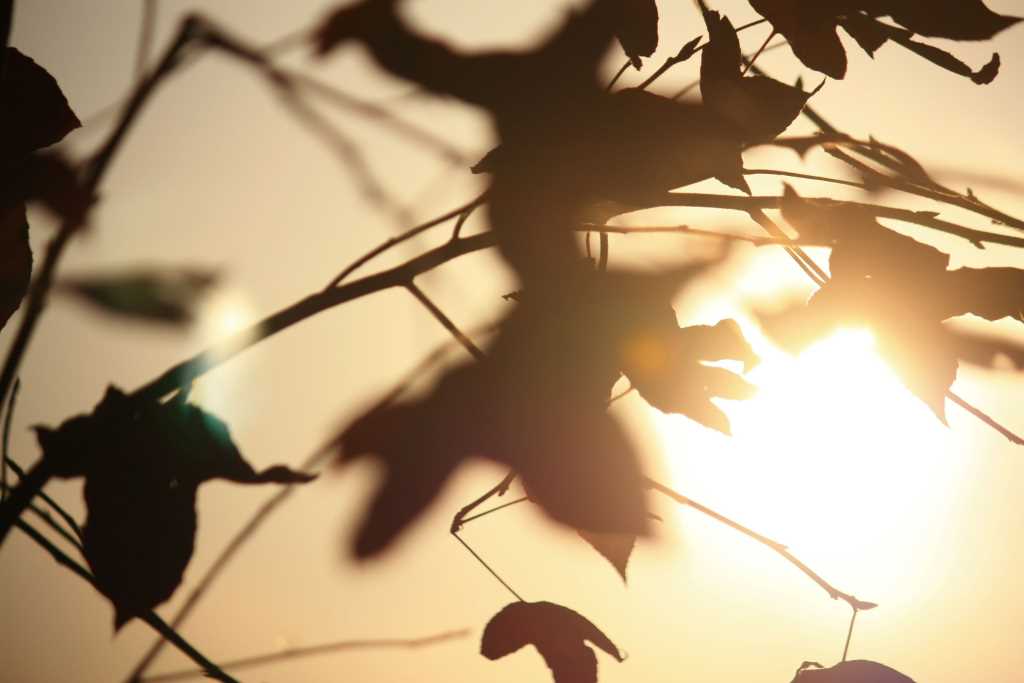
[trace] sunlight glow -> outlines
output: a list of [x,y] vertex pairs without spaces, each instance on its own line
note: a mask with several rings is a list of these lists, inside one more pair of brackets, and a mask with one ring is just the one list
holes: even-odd
[[[687,495],[791,547],[803,558],[842,575],[892,571],[894,557],[910,567],[929,543],[940,543],[941,526],[936,523],[955,484],[958,466],[948,442],[948,431],[923,403],[913,396],[874,351],[873,335],[864,330],[841,330],[794,358],[769,345],[754,329],[748,332],[763,362],[747,377],[760,388],[757,396],[749,401],[719,403],[730,416],[734,437],[720,436],[680,416],[657,415],[656,423],[676,487]],[[735,561],[764,567],[779,560],[773,553],[746,548]],[[683,509],[679,519],[691,520],[695,512]],[[708,530],[713,536],[731,532],[720,527]]]

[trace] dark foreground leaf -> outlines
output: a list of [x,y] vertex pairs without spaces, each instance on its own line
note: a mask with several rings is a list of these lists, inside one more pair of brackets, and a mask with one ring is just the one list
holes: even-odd
[[579,531],[578,534],[600,554],[610,562],[625,583],[626,579],[626,570],[637,539],[635,535],[628,534]]
[[65,279],[59,283],[59,289],[74,295],[107,312],[138,319],[173,324],[183,324],[192,320],[201,297],[214,285],[217,279],[215,274],[209,271],[181,268],[183,269],[147,270],[111,275],[89,276]]
[[658,10],[655,0],[619,0],[619,15],[616,22],[616,35],[624,51],[635,68],[641,68],[641,57],[650,57],[656,49],[658,44]]
[[6,47],[5,67],[0,85],[0,100],[4,103],[0,110],[0,167],[10,161],[24,156],[35,150],[54,144],[81,124],[73,112],[55,79],[41,66],[13,47]]
[[867,660],[849,660],[828,668],[805,668],[798,672],[792,683],[915,683],[912,679],[889,667],[879,663]]
[[308,482],[314,477],[277,466],[258,472],[243,459],[223,422],[199,408],[175,399],[163,405],[155,401],[137,401],[112,386],[91,414],[71,418],[55,430],[37,426],[37,435],[44,457],[62,478],[84,476],[87,519],[84,528],[84,553],[99,585],[115,606],[115,629],[168,599],[179,585],[192,554],[196,526],[195,497],[199,485],[214,478],[246,484]]
[[25,213],[25,205],[19,201],[5,205],[0,202],[0,329],[2,329],[10,317],[18,308],[27,291],[30,282],[32,266],[32,254],[29,242],[29,229]]
[[593,649],[585,643],[590,643],[622,662],[618,649],[611,640],[586,618],[574,611],[562,606],[548,602],[516,602],[506,606],[489,621],[482,636],[481,654],[491,660],[496,660],[531,644],[535,646],[551,670],[556,683],[597,683],[597,660]]

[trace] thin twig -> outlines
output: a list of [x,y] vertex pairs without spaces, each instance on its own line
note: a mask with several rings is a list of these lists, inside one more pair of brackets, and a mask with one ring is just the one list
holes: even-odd
[[863,601],[834,587],[788,551],[784,545],[755,532],[744,526],[651,479],[646,479],[648,486],[679,503],[693,508],[734,529],[771,549],[783,557],[810,578],[829,594],[834,599],[842,599],[855,609],[865,610],[875,608],[877,604]]
[[841,660],[844,663],[847,659],[848,651],[852,636],[856,617],[859,610],[855,607],[853,607],[850,622]]
[[627,59],[624,64],[620,67],[612,78],[607,85],[605,89],[606,91],[610,91],[633,62],[629,59]]
[[[653,74],[640,84],[637,88],[641,90],[645,90],[672,67],[679,63],[686,61],[693,56],[707,47],[709,43],[705,43],[695,47],[688,51],[684,47],[676,54],[668,58]],[[738,33],[766,22],[766,19],[759,19],[740,26],[734,30]]]
[[[206,675],[224,683],[239,683],[223,671],[169,626],[153,611],[140,614],[138,618],[149,625],[202,668]],[[55,561],[74,572],[103,594],[94,577],[88,570],[69,556],[33,527],[20,519],[16,519],[14,525],[51,554]]]
[[946,397],[953,402],[1005,437],[1011,442],[1018,445],[1024,445],[1024,439],[1013,432],[1001,424],[993,418],[958,395],[951,390],[947,390]]
[[777,34],[774,28],[768,35],[755,53],[749,60],[744,59],[745,64],[740,74],[741,79],[753,66],[760,55],[764,52],[772,38]]
[[365,254],[359,257],[328,283],[324,290],[335,288],[350,274],[374,258],[384,253],[393,247],[431,228],[455,218],[460,217],[469,211],[483,203],[486,199],[486,192],[464,205],[416,226],[397,236],[390,238]]
[[16,404],[16,400],[20,385],[20,381],[17,377],[13,384],[6,406],[6,410],[4,418],[2,440],[2,453],[0,453],[0,505],[6,499],[8,491],[8,476],[7,471],[10,458],[9,448],[12,419]]
[[488,563],[456,532],[453,530],[452,535],[502,586],[521,602],[526,602]]
[[135,74],[136,84],[140,83],[145,76],[148,66],[156,20],[157,0],[142,0],[142,12],[135,64]]
[[789,171],[770,169],[743,169],[743,175],[770,175],[811,180],[844,185],[864,190],[869,190],[868,186],[863,183],[854,181]]
[[[413,639],[397,639],[393,638],[372,640],[350,640],[305,647],[291,648],[274,653],[254,656],[228,661],[220,664],[221,669],[240,669],[263,665],[280,661],[350,650],[360,650],[384,648],[419,648],[450,640],[466,637],[470,633],[469,629],[461,629]],[[204,670],[188,669],[158,674],[139,679],[140,683],[179,680],[205,675]]]
[[459,343],[477,360],[482,360],[486,357],[483,352],[422,290],[414,282],[410,281],[405,285],[408,290]]
[[467,515],[486,501],[495,496],[503,496],[508,490],[517,475],[513,470],[507,474],[500,482],[476,499],[463,507],[456,513],[451,524],[450,528],[451,534],[456,534],[460,529]]
[[[68,528],[77,538],[78,545],[84,542],[84,538],[82,530],[76,521],[66,509],[44,491],[40,490],[37,495],[55,512],[62,518],[67,525]],[[19,477],[19,481],[26,477],[26,473],[17,462],[6,456],[5,461],[11,470]]]
[[[800,246],[786,247],[786,251],[797,264],[814,282],[820,286],[827,282],[828,276]],[[762,211],[758,209],[753,209],[749,213],[752,219],[760,225],[771,236],[778,239],[788,239],[787,235]]]
[[492,514],[506,508],[531,500],[528,496],[524,496],[502,504],[501,504],[477,514],[463,518],[461,521],[462,526],[470,522]]

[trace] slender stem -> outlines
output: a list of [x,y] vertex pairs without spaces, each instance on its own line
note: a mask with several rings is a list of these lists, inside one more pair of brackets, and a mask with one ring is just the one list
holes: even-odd
[[599,234],[599,245],[598,270],[602,272],[607,271],[609,252],[608,232],[602,230]]
[[393,247],[431,228],[458,217],[475,208],[484,202],[486,198],[486,192],[466,204],[416,226],[397,236],[390,238],[378,246],[358,258],[328,283],[326,289],[337,287],[347,276],[374,258],[384,253]]
[[954,392],[947,390],[946,397],[953,402],[1005,437],[1011,442],[1018,445],[1024,445],[1024,439],[1007,428],[990,416],[971,404]]
[[483,360],[486,354],[467,336],[455,324],[428,296],[410,280],[405,286],[413,295],[456,340],[477,360]]
[[58,523],[48,511],[34,504],[30,504],[26,509],[34,514],[38,517],[51,529],[79,551],[80,553],[84,554],[84,547],[80,539],[77,538],[70,532]]
[[529,496],[524,496],[517,499],[501,504],[477,514],[465,518],[461,520],[461,524],[464,525],[468,523],[504,509],[530,500]]
[[746,75],[750,68],[754,66],[754,64],[758,58],[765,50],[769,43],[776,34],[774,28],[768,35],[758,49],[750,59],[744,61],[746,62],[741,72],[740,76],[741,78]]
[[12,389],[7,402],[4,419],[2,439],[2,453],[0,453],[0,504],[6,499],[8,491],[8,477],[7,470],[10,459],[9,448],[12,419],[16,403],[16,399],[20,386],[20,381],[16,378],[13,384]]
[[[708,46],[708,42],[695,47],[688,51],[685,47],[676,54],[668,58],[653,74],[640,84],[637,88],[643,90],[647,88],[671,68],[677,64],[687,60]],[[738,33],[766,22],[766,19],[759,19],[740,26],[735,31]]]
[[[221,669],[234,669],[249,668],[276,662],[349,650],[359,650],[383,648],[419,648],[446,641],[465,637],[470,633],[469,629],[461,629],[413,639],[400,639],[354,640],[342,641],[305,647],[287,649],[279,652],[242,658],[225,662],[220,665]],[[151,683],[185,679],[204,675],[204,670],[186,669],[149,676],[141,679],[139,683]]]
[[612,78],[609,82],[606,87],[606,91],[610,91],[633,62],[629,59],[627,59],[624,64],[620,67]]
[[[44,491],[40,490],[37,494],[46,504],[64,520],[70,530],[77,537],[77,541],[80,545],[84,540],[82,530],[76,521],[66,509]],[[26,477],[25,471],[12,459],[6,456],[5,460],[7,464],[20,480]]]
[[767,237],[730,233],[723,233],[715,231],[689,227],[685,225],[663,226],[611,226],[586,223],[574,230],[588,233],[632,235],[637,234],[667,234],[690,235],[724,240],[745,242],[758,246],[791,246],[795,245],[822,246],[821,243],[810,241],[792,239],[788,237]]
[[520,602],[526,602],[488,563],[456,532],[452,531],[452,535],[494,578]]
[[788,551],[784,545],[755,532],[744,526],[651,479],[646,479],[648,486],[680,504],[691,507],[734,529],[771,549],[783,557],[816,583],[834,599],[842,599],[856,610],[861,609],[866,610],[878,606],[873,603],[863,601],[834,587]]
[[[226,683],[239,683],[223,671],[169,626],[154,612],[150,611],[139,616],[141,620],[148,624],[203,669],[207,676]],[[33,527],[20,519],[15,519],[15,526],[21,530],[40,546],[49,552],[56,562],[71,570],[91,585],[98,591],[102,592],[91,573],[83,566],[70,557]]]
[[844,662],[847,660],[848,651],[851,640],[856,618],[859,610],[855,607],[853,607],[847,635],[844,647],[841,661]]
[[[798,247],[787,247],[786,251],[802,270],[819,286],[823,285],[828,279],[827,275],[810,257],[803,249]],[[788,239],[787,235],[762,211],[758,209],[752,209],[749,214],[768,234],[777,239]]]
[[770,175],[805,179],[844,185],[864,190],[868,189],[867,185],[859,182],[841,179],[789,171],[769,169],[743,169],[744,175]]
[[517,475],[513,470],[507,474],[500,482],[476,499],[459,510],[453,518],[450,528],[450,532],[455,535],[461,528],[468,514],[485,502],[496,495],[500,497],[506,493]]
[[141,82],[145,76],[148,65],[156,20],[156,0],[142,0],[142,12],[135,64],[135,77],[137,82]]

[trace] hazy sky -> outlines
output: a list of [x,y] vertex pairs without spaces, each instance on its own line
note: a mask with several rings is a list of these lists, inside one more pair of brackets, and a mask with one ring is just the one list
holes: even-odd
[[[727,405],[737,436],[728,440],[681,418],[661,418],[633,396],[616,407],[648,458],[652,473],[691,496],[786,544],[836,586],[882,606],[859,617],[850,656],[883,661],[923,683],[1018,679],[1024,597],[1017,576],[1024,553],[1024,453],[951,405],[946,430],[854,338],[793,364],[764,346],[763,394],[748,406]],[[26,358],[11,450],[25,464],[39,455],[30,428],[92,409],[109,382],[131,391],[214,340],[324,286],[345,264],[411,222],[456,207],[480,191],[482,179],[357,114],[319,107],[359,147],[372,174],[408,216],[375,206],[325,142],[307,132],[249,67],[212,53],[183,68],[156,94],[109,173],[89,232],[76,240],[61,268],[69,275],[148,264],[199,264],[221,270],[225,279],[199,325],[179,334],[116,321],[55,297]],[[464,467],[441,500],[386,558],[358,567],[343,554],[377,471],[367,462],[306,486],[249,544],[181,631],[215,661],[346,639],[418,637],[467,626],[468,638],[417,650],[367,650],[296,660],[238,674],[246,681],[546,681],[550,675],[532,648],[494,663],[478,656],[480,630],[510,597],[446,532],[452,513],[502,477],[504,471],[482,463]],[[551,600],[579,610],[603,629],[630,657],[621,665],[599,654],[601,681],[788,681],[802,660],[833,664],[840,656],[850,611],[768,550],[692,511],[653,501],[664,520],[658,540],[640,545],[630,565],[628,588],[591,548],[523,505],[472,524],[464,535],[528,600]],[[375,295],[327,312],[260,345],[201,379],[193,397],[226,421],[244,454],[256,465],[299,462],[447,336],[407,293]],[[847,39],[851,64],[846,81],[828,83],[810,102],[834,124],[858,136],[872,135],[908,149],[954,187],[967,186],[1009,213],[1024,214],[1020,193],[991,176],[1021,183],[1020,93],[1024,83],[1024,28],[1015,27],[987,45],[954,45],[957,55],[978,66],[998,49],[1004,69],[993,85],[979,87],[889,45],[871,61]],[[112,681],[124,676],[155,636],[135,621],[113,637],[108,602],[14,531],[0,554],[0,669],[8,681]],[[141,2],[33,0],[16,5],[12,43],[54,73],[81,119],[88,120],[125,96],[133,80]],[[445,138],[472,163],[494,142],[484,116],[455,102],[433,99],[378,71],[356,47],[317,63],[300,46],[283,59]],[[410,14],[427,30],[468,49],[529,43],[561,17],[563,4],[537,1],[410,0]],[[745,315],[744,303],[776,297],[783,288],[809,291],[782,253],[737,249],[737,262],[676,306],[683,324]],[[161,50],[183,16],[196,10],[259,45],[314,24],[331,2],[159,1],[155,50]],[[475,254],[422,278],[419,284],[467,330],[501,317],[512,278],[492,254]],[[169,616],[228,539],[272,491],[213,482],[200,489],[198,547],[182,588],[159,612]],[[1021,433],[1020,379],[967,368],[953,388]],[[708,248],[708,243],[677,237],[612,239],[612,263],[663,264]],[[647,71],[703,29],[688,2],[662,2],[662,42]],[[1008,249],[976,251],[905,225],[899,229],[955,250],[954,263],[1024,265],[1024,258]],[[793,154],[750,154],[746,165],[841,173],[820,151],[806,167]],[[765,54],[758,63],[782,80],[820,81],[782,49]],[[680,210],[657,217],[698,226],[747,227],[742,216]],[[92,150],[112,120],[100,114],[97,122],[70,136],[69,148],[80,154]],[[696,76],[696,62],[677,67],[655,89],[670,94]],[[51,484],[50,492],[83,516],[79,482]],[[31,215],[33,250],[40,255],[54,225],[40,211]],[[448,237],[441,228],[376,264],[396,262]],[[745,1],[713,3],[742,25],[756,16]],[[169,648],[152,672],[188,667],[188,660]],[[797,188],[809,196],[849,196],[832,186],[803,182]],[[893,193],[877,201],[924,210],[938,207]],[[943,208],[944,216],[987,230],[987,220]],[[996,11],[1021,13],[1018,1],[989,0]],[[743,36],[750,51],[767,35],[763,26]],[[761,176],[754,189],[777,193],[782,184]],[[696,191],[732,192],[710,180]],[[5,351],[17,318],[0,337]]]

